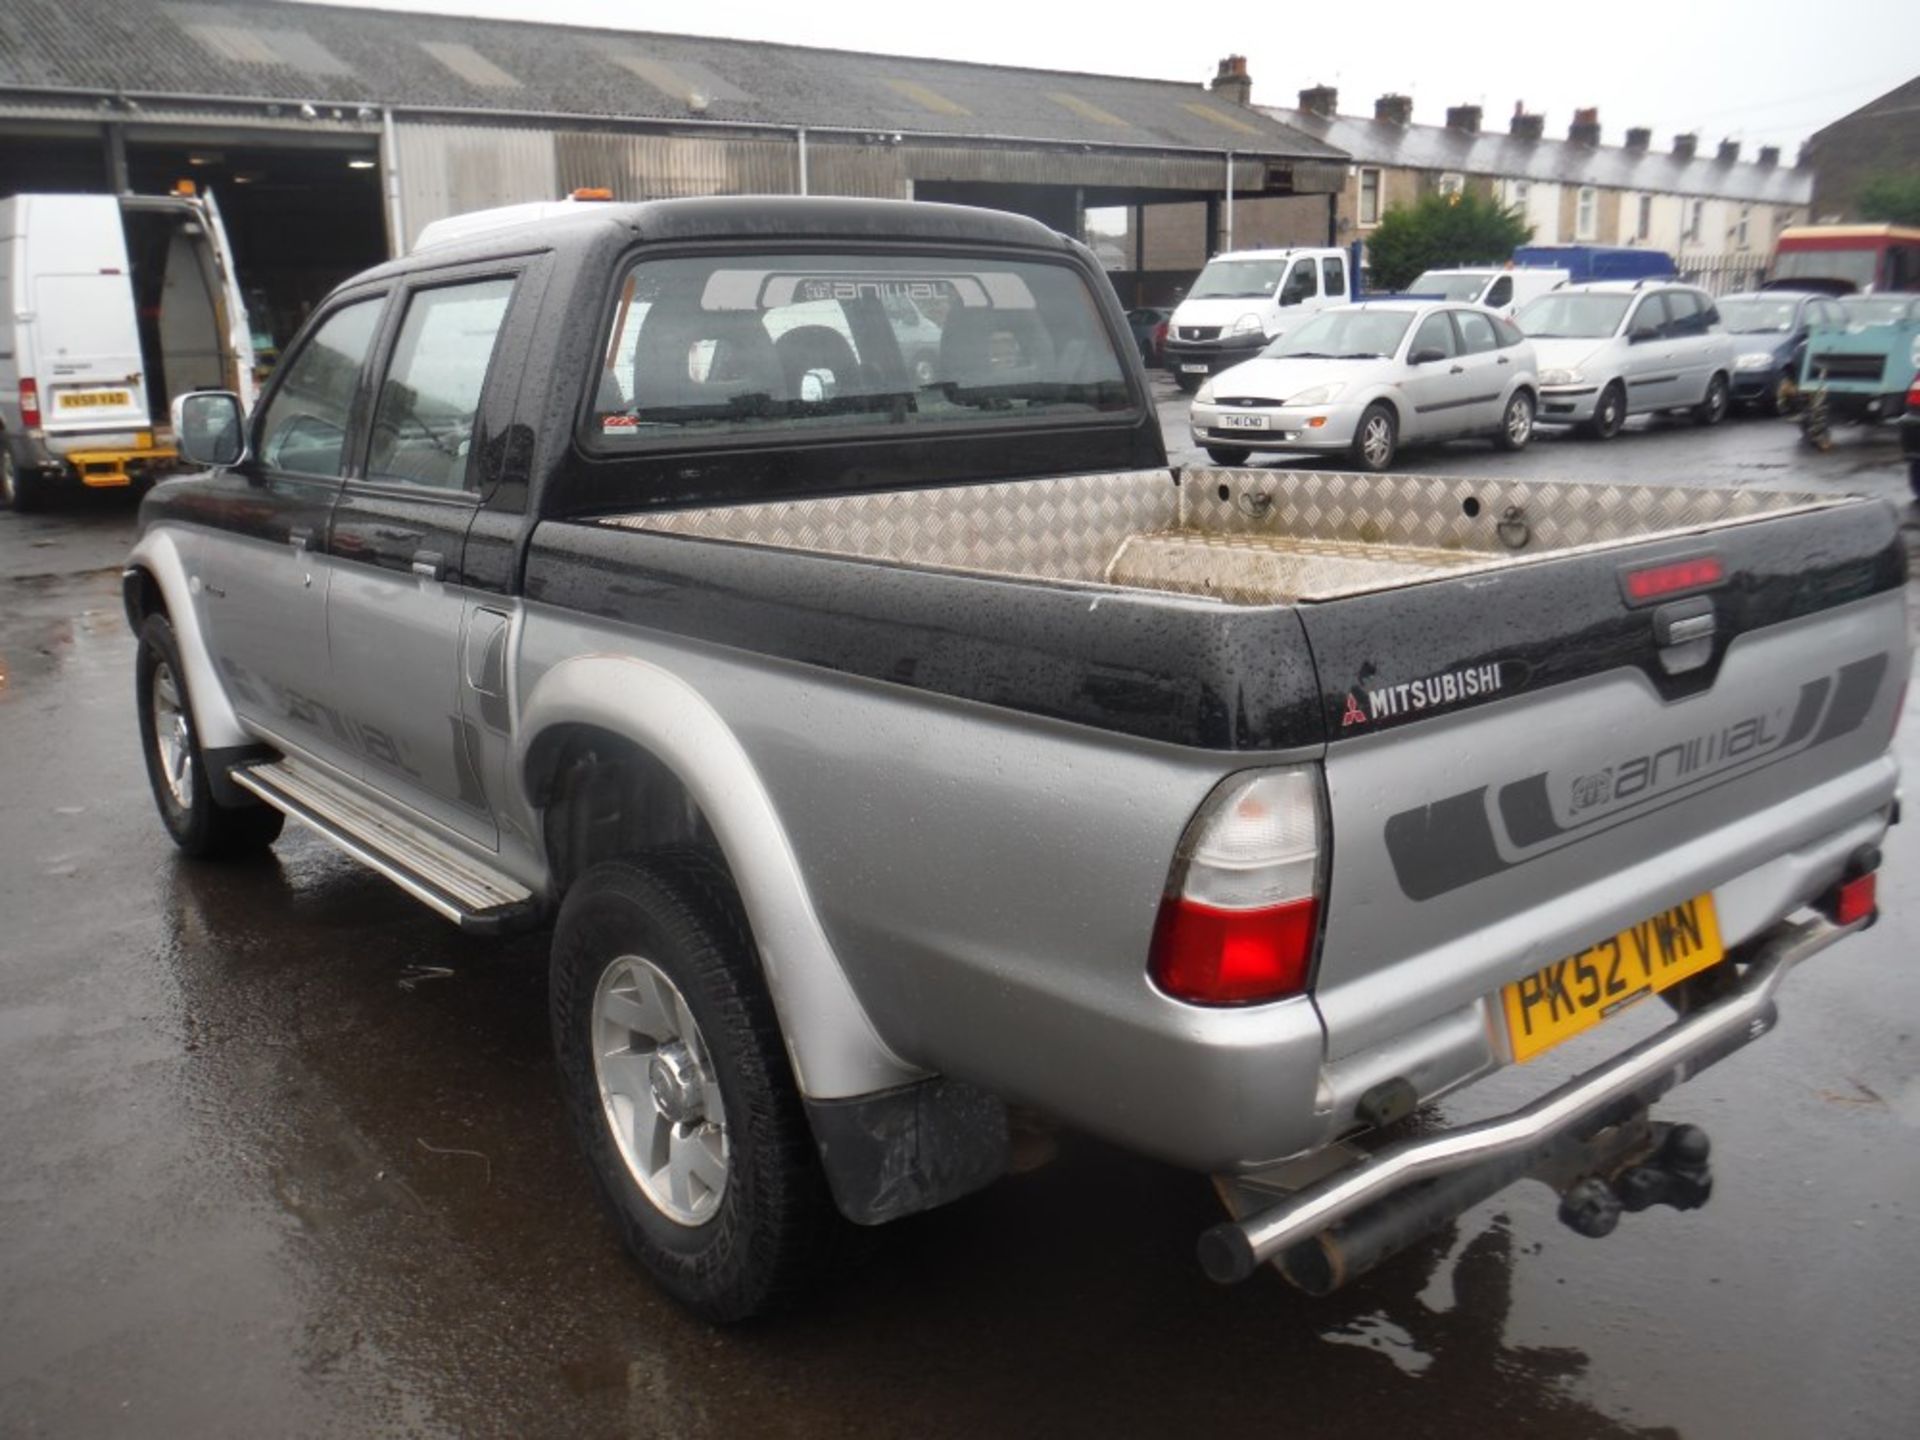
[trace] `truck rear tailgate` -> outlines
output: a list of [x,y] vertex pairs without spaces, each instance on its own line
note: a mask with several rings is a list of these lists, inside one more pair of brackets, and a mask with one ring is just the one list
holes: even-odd
[[[1501,988],[1696,896],[1714,892],[1720,937],[1730,948],[1836,879],[1835,838],[1853,827],[1877,837],[1897,778],[1887,747],[1909,669],[1903,589],[1907,561],[1891,507],[1864,501],[1299,606],[1322,687],[1334,858],[1315,990],[1333,1062],[1397,1044],[1423,1028],[1482,1029],[1490,1060],[1509,1058]],[[1628,576],[1646,572],[1677,590],[1630,598]],[[1433,1072],[1424,1092],[1468,1077]]]

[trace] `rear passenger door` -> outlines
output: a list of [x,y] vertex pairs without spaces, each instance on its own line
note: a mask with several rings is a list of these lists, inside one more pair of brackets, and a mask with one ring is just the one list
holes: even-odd
[[1459,361],[1466,373],[1466,402],[1460,409],[1459,428],[1475,433],[1490,432],[1500,424],[1502,400],[1513,372],[1510,356],[1503,350],[1491,316],[1479,310],[1461,309],[1451,312],[1459,337],[1462,351]]
[[462,706],[461,630],[468,601],[463,564],[466,537],[482,496],[483,455],[505,443],[505,412],[486,403],[488,374],[518,372],[496,364],[498,345],[520,276],[499,269],[443,273],[416,281],[395,304],[377,373],[363,462],[349,476],[335,507],[331,532],[333,579],[327,614],[334,697],[359,725],[360,772],[371,788],[482,847],[497,847],[498,832]]

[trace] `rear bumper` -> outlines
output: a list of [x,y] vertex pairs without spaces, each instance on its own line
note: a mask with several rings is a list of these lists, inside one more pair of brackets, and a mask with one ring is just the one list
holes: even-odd
[[1400,1142],[1300,1190],[1259,1213],[1211,1227],[1201,1238],[1200,1258],[1209,1275],[1224,1283],[1247,1278],[1262,1264],[1414,1186],[1475,1166],[1505,1159],[1515,1163],[1515,1177],[1557,1145],[1622,1105],[1642,1106],[1770,1030],[1777,1020],[1775,996],[1788,971],[1871,921],[1842,926],[1820,917],[1780,923],[1753,943],[1736,985],[1723,997],[1512,1113]]

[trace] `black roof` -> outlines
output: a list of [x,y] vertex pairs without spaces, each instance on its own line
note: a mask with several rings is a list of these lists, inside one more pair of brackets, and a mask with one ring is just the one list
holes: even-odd
[[683,125],[712,121],[1111,146],[1190,149],[1338,160],[1339,151],[1271,117],[1179,82],[1006,67],[701,37],[256,0],[9,0],[0,15],[0,88],[386,106],[414,109],[673,121]]

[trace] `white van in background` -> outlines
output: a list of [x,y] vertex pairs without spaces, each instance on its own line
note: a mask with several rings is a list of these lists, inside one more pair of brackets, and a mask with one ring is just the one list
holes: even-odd
[[1564,269],[1540,267],[1485,267],[1433,269],[1424,272],[1405,288],[1406,295],[1480,305],[1510,318],[1518,307],[1543,294],[1562,287],[1570,281],[1571,273]]
[[1165,347],[1166,365],[1184,391],[1194,393],[1208,377],[1254,357],[1291,326],[1322,309],[1351,302],[1354,293],[1347,252],[1336,248],[1294,248],[1228,252],[1212,257],[1172,315]]
[[0,502],[29,511],[62,486],[123,487],[163,471],[176,459],[168,408],[173,397],[196,389],[233,390],[250,406],[254,395],[252,334],[213,197],[58,194],[0,198]]

